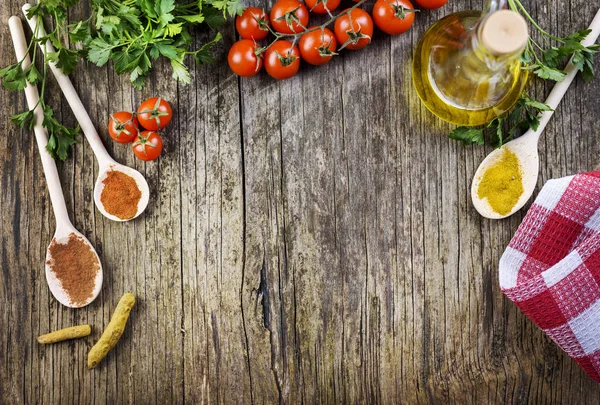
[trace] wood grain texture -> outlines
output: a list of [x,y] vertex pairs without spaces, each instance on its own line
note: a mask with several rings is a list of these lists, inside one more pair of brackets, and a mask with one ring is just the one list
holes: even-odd
[[[93,206],[92,189],[98,169],[88,144],[82,139],[67,161],[58,165],[72,223],[96,246],[105,270],[104,288],[95,303],[79,311],[62,307],[50,295],[43,274],[44,253],[53,233],[54,221],[33,135],[15,128],[7,117],[26,108],[24,95],[0,90],[0,329],[0,403],[162,404],[167,403],[558,403],[599,404],[600,387],[499,292],[497,261],[526,211],[502,221],[483,220],[470,205],[469,185],[474,171],[490,147],[465,148],[445,137],[451,127],[437,120],[419,104],[410,79],[411,52],[426,28],[448,12],[481,7],[478,1],[454,0],[440,10],[420,13],[411,32],[394,38],[376,32],[371,45],[362,51],[344,53],[322,68],[304,67],[297,77],[278,83],[265,75],[239,80],[225,65],[226,48],[235,40],[232,25],[227,26],[216,64],[192,69],[192,86],[180,86],[167,79],[171,68],[158,62],[151,86],[139,93],[109,69],[82,63],[71,77],[110,153],[120,162],[135,167],[147,177],[153,194],[146,214],[127,224],[106,220]],[[541,144],[541,185],[548,179],[599,168],[600,78],[587,85],[578,78],[547,128]],[[127,147],[110,142],[104,128],[109,112],[131,108],[152,94],[170,99],[177,115],[165,135],[165,152],[157,162],[136,161]],[[600,4],[595,0],[526,2],[533,15],[547,28],[562,35],[587,25]],[[86,370],[85,358],[125,290],[136,294],[137,302],[121,341],[96,370]],[[93,326],[92,337],[50,346],[37,345],[35,337],[49,331],[86,322]],[[54,82],[50,83],[49,100],[65,124],[76,123]],[[14,59],[7,26],[0,28],[3,65]],[[2,22],[20,11],[20,3],[10,0],[0,10]],[[551,88],[536,82],[531,92],[542,99]],[[71,18],[87,14],[87,6],[83,1]]]

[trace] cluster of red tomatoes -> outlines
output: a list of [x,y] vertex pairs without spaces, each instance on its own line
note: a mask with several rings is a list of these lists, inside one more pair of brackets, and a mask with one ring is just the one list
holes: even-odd
[[[414,8],[409,0],[376,0],[371,14],[356,6],[345,10],[335,17],[331,14],[340,4],[342,0],[305,0],[305,5],[297,0],[278,0],[273,6],[269,15],[262,9],[254,7],[247,8],[236,20],[236,29],[242,39],[233,44],[229,52],[228,61],[230,68],[240,76],[248,77],[257,74],[264,65],[266,72],[274,78],[282,80],[292,77],[298,72],[301,59],[312,65],[321,65],[326,63],[342,49],[358,50],[368,45],[371,41],[375,25],[384,32],[391,35],[401,34],[410,28],[414,20]],[[309,11],[318,14],[329,14],[332,18],[329,23],[334,22],[334,32],[325,25],[309,27]],[[439,8],[449,0],[415,0],[420,6],[430,9]],[[256,42],[266,38],[271,33],[276,39],[264,48]]]
[[129,143],[133,142],[133,152],[136,157],[142,160],[147,161],[154,160],[161,154],[163,145],[162,139],[157,131],[162,129],[169,124],[172,118],[172,109],[169,103],[165,99],[154,97],[144,101],[138,108],[137,112],[121,111],[115,113],[110,116],[108,127],[108,131],[112,139],[118,143]]

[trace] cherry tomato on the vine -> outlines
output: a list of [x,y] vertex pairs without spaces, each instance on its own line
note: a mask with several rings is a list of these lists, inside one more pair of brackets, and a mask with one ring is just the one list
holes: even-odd
[[297,47],[288,41],[282,40],[277,40],[265,51],[265,68],[268,74],[273,78],[281,80],[287,79],[293,76],[298,72],[300,65],[300,53]]
[[412,25],[414,21],[414,8],[409,0],[377,0],[373,8],[372,14],[374,21],[378,28],[390,35],[395,35],[400,34],[408,30]]
[[142,131],[135,140],[132,148],[135,156],[142,160],[146,161],[150,161],[155,159],[161,154],[163,145],[162,139],[158,133],[153,131]]
[[337,42],[332,31],[327,28],[310,27],[309,30],[316,29],[315,31],[308,32],[302,35],[299,42],[299,49],[303,60],[313,65],[321,65],[330,61],[335,53],[337,46]]
[[334,11],[340,4],[342,0],[305,0],[305,3],[309,10],[309,11],[313,12],[317,14],[327,14],[329,9],[329,12]]
[[228,57],[228,63],[233,72],[240,76],[247,77],[253,76],[259,72],[262,66],[263,62],[262,58],[260,54],[259,47],[253,40],[248,39],[244,39],[234,43],[229,52]]
[[449,0],[414,0],[422,7],[428,9],[436,9],[441,7],[446,4]]
[[278,32],[285,34],[289,34],[298,33],[302,31],[308,26],[309,16],[307,8],[303,4],[296,0],[278,0],[273,6],[270,12],[270,18],[272,27]]
[[244,39],[262,40],[268,35],[269,31],[268,27],[269,25],[269,17],[262,8],[250,7],[245,9],[241,15],[236,17],[236,28],[240,36]]
[[137,137],[139,129],[138,128],[138,119],[130,112],[120,111],[111,115],[108,124],[108,132],[113,140],[119,143],[130,143]]
[[161,129],[168,125],[172,118],[172,110],[170,105],[165,99],[154,97],[144,101],[138,108],[137,117],[140,125],[145,129],[153,131]]
[[345,9],[335,22],[334,29],[336,38],[341,47],[346,44],[345,48],[352,50],[357,50],[363,48],[370,43],[373,33],[373,21],[368,13],[361,9],[357,8],[347,13]]

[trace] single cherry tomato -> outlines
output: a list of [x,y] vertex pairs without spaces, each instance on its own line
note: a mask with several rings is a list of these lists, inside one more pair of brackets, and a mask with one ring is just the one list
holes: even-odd
[[255,7],[250,7],[245,9],[242,15],[236,17],[236,30],[243,39],[252,39],[257,41],[266,38],[269,32],[269,18],[263,9]]
[[334,27],[335,35],[338,42],[341,46],[351,50],[357,50],[365,47],[370,43],[373,33],[373,21],[368,13],[361,9],[357,8],[348,13],[348,9],[343,11],[340,17],[336,19]]
[[145,161],[150,161],[155,159],[161,154],[163,145],[162,139],[158,133],[154,131],[144,131],[139,134],[134,143],[132,148],[135,155],[138,158]]
[[313,12],[317,14],[328,14],[328,11],[331,12],[338,8],[342,0],[305,0],[305,3],[309,10],[309,11]]
[[395,35],[400,34],[408,30],[412,25],[414,21],[414,8],[409,0],[377,0],[373,8],[372,14],[374,21],[378,28],[390,35]]
[[316,29],[315,31],[308,32],[302,35],[299,44],[299,50],[303,60],[313,65],[321,65],[326,63],[331,60],[335,53],[337,46],[337,42],[332,31],[327,28],[310,27],[309,30]]
[[248,39],[244,39],[234,43],[229,52],[228,57],[228,62],[229,66],[233,72],[240,76],[247,77],[253,76],[259,72],[262,67],[263,62],[260,47],[252,40]]
[[300,53],[297,47],[288,41],[282,40],[277,40],[265,51],[265,68],[268,74],[273,78],[281,80],[287,79],[293,76],[298,72],[300,65]]
[[428,9],[436,9],[441,7],[446,4],[449,0],[414,0],[422,7]]
[[108,132],[113,140],[119,143],[130,143],[137,137],[139,130],[138,126],[139,124],[137,118],[130,112],[120,111],[110,115],[108,126]]
[[308,9],[303,4],[296,0],[278,0],[273,6],[270,12],[270,18],[272,26],[279,33],[290,34],[302,32],[307,27],[309,19]]
[[170,104],[165,100],[159,97],[154,97],[144,101],[138,108],[137,113],[137,117],[140,125],[147,130],[155,131],[163,128],[170,123],[172,116],[172,110]]

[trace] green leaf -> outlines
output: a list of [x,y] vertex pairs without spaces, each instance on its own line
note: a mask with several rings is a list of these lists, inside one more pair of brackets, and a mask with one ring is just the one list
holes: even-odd
[[179,17],[190,23],[195,24],[199,24],[203,22],[204,22],[205,18],[203,14],[202,16],[202,13],[198,13],[200,14],[192,15],[181,16]]
[[556,81],[557,82],[563,81],[566,75],[563,71],[543,65],[539,65],[537,70],[534,71],[534,74],[543,79]]
[[592,31],[591,29],[582,29],[571,34],[566,37],[565,40],[570,41],[580,42],[584,40]]
[[78,62],[78,58],[79,54],[78,51],[67,49],[69,48],[61,48],[56,53],[54,61],[57,67],[61,69],[65,75],[69,75],[75,68]]
[[182,23],[175,23],[173,24],[167,24],[165,28],[165,36],[169,37],[173,37],[182,32]]
[[0,76],[3,80],[2,82],[4,86],[9,90],[14,91],[19,91],[24,89],[27,84],[26,75],[22,68],[21,64],[20,63],[12,65],[5,68],[0,71]]
[[163,42],[158,42],[154,44],[155,48],[159,51],[160,54],[170,59],[177,59],[179,56],[176,47],[170,44]]
[[173,71],[172,77],[176,80],[185,84],[189,84],[191,80],[190,79],[190,75],[188,70],[186,66],[182,63],[175,59],[171,59],[171,64]]
[[533,99],[526,95],[523,96],[525,106],[526,105],[533,108],[540,112],[547,111],[554,111],[551,107],[546,104]]
[[210,6],[202,7],[202,12],[205,17],[205,22],[211,29],[216,29],[222,26],[226,21],[222,14],[215,8]]
[[452,131],[448,136],[452,139],[460,141],[466,145],[473,145],[471,144],[484,145],[484,138],[483,129],[463,126],[459,126]]
[[80,21],[75,24],[71,24],[67,26],[70,41],[74,42],[74,43],[87,41],[91,34],[90,32],[90,28],[89,24],[82,22],[84,21]]
[[72,129],[67,128],[60,124],[54,117],[54,112],[50,107],[43,105],[43,110],[44,116],[42,124],[47,130],[49,135],[49,140],[46,148],[52,157],[56,159],[65,160],[70,146],[76,143],[75,137],[79,131],[79,127]]
[[242,14],[244,10],[244,6],[242,5],[241,1],[237,0],[227,1],[227,9],[230,16],[238,16]]
[[28,128],[32,130],[35,124],[34,119],[34,110],[29,110],[27,111],[10,116],[12,122],[22,128]]
[[34,64],[31,64],[25,73],[26,73],[27,81],[32,84],[36,84],[42,80],[42,76],[41,75]]
[[98,66],[102,66],[106,64],[109,59],[111,54],[112,48],[102,37],[97,37],[91,41],[88,52],[88,60]]
[[222,34],[218,31],[215,37],[212,41],[205,44],[195,53],[194,57],[197,64],[205,64],[214,63],[215,59],[212,53],[212,49],[216,43],[222,39]]

